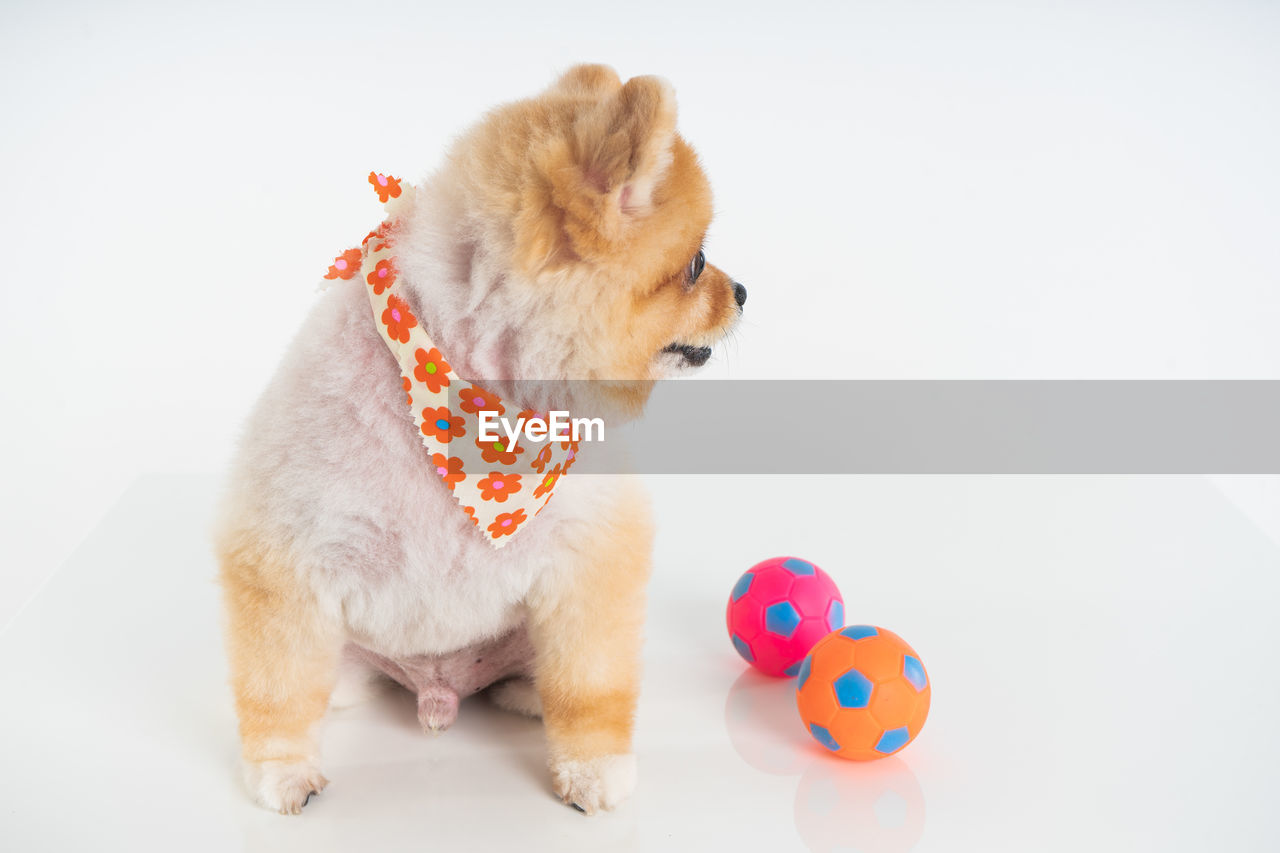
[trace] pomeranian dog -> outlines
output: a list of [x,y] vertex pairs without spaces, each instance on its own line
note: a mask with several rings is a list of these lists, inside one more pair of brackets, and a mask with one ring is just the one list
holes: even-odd
[[[461,413],[413,404],[413,397],[472,381],[477,406],[511,391],[513,380],[607,380],[617,407],[635,413],[655,380],[704,363],[741,314],[747,291],[703,256],[702,245],[712,212],[710,187],[693,150],[677,132],[674,91],[658,77],[619,78],[609,67],[585,64],[569,71],[541,95],[495,109],[456,142],[442,168],[416,188],[370,174],[391,215],[362,245],[334,261],[331,286],[311,312],[247,422],[216,533],[231,677],[247,785],[262,806],[294,815],[328,783],[318,763],[318,728],[329,707],[358,700],[383,675],[416,692],[422,727],[437,732],[453,722],[461,698],[486,688],[497,705],[544,719],[553,789],[566,803],[586,813],[611,808],[631,793],[637,776],[631,743],[652,532],[646,497],[632,477],[565,475],[570,461],[554,468],[555,502],[540,503],[536,514],[465,505],[457,490],[468,475],[442,442],[471,442]],[[488,500],[504,500],[514,480],[498,471],[472,484]],[[582,400],[543,399],[536,410],[589,405]],[[535,403],[512,398],[512,410]]]

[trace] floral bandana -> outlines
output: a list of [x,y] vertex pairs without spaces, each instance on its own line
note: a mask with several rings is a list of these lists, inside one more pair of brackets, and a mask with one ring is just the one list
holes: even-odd
[[[361,248],[349,249],[335,259],[324,279],[348,280],[359,274],[366,282],[376,327],[401,368],[403,389],[437,473],[471,521],[495,548],[500,548],[548,503],[559,477],[567,473],[575,459],[579,442],[548,439],[531,454],[518,440],[509,447],[505,433],[491,421],[489,433],[503,435],[498,441],[481,442],[479,414],[485,410],[502,416],[508,409],[497,395],[459,378],[423,329],[410,308],[407,289],[397,285],[397,271],[388,234],[402,196],[400,179],[371,172],[368,179],[391,216],[364,239]],[[539,415],[525,409],[517,415],[522,422]]]

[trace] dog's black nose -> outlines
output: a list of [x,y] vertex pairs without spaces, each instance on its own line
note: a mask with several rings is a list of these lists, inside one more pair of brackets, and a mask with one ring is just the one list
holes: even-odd
[[747,298],[747,290],[742,284],[735,282],[733,284],[734,297],[737,304],[740,307],[744,306]]

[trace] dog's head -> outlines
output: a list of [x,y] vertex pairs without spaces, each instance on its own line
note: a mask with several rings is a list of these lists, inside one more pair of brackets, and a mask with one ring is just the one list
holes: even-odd
[[635,77],[624,83],[608,66],[586,65],[573,68],[541,95],[496,109],[457,142],[445,167],[425,185],[409,228],[409,245],[398,247],[409,278],[424,292],[424,313],[441,315],[431,329],[445,352],[477,376],[530,379],[613,379],[649,381],[706,362],[715,345],[738,320],[747,290],[705,259],[702,246],[712,214],[711,188],[694,152],[677,132],[674,90],[658,77]]

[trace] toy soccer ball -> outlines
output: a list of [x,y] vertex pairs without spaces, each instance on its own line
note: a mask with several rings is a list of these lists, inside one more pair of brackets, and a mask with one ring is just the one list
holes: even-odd
[[864,761],[895,754],[915,738],[924,724],[930,705],[931,691],[927,673],[918,655],[904,640],[886,629],[856,624],[831,633],[815,645],[800,667],[796,695],[799,715],[812,736],[827,749],[844,758]]
[[796,557],[778,557],[761,562],[743,574],[732,589],[726,612],[726,620],[731,641],[740,655],[759,670],[771,676],[794,676],[799,670],[800,662],[818,640],[843,624],[843,600],[835,584],[827,574],[810,562]]

